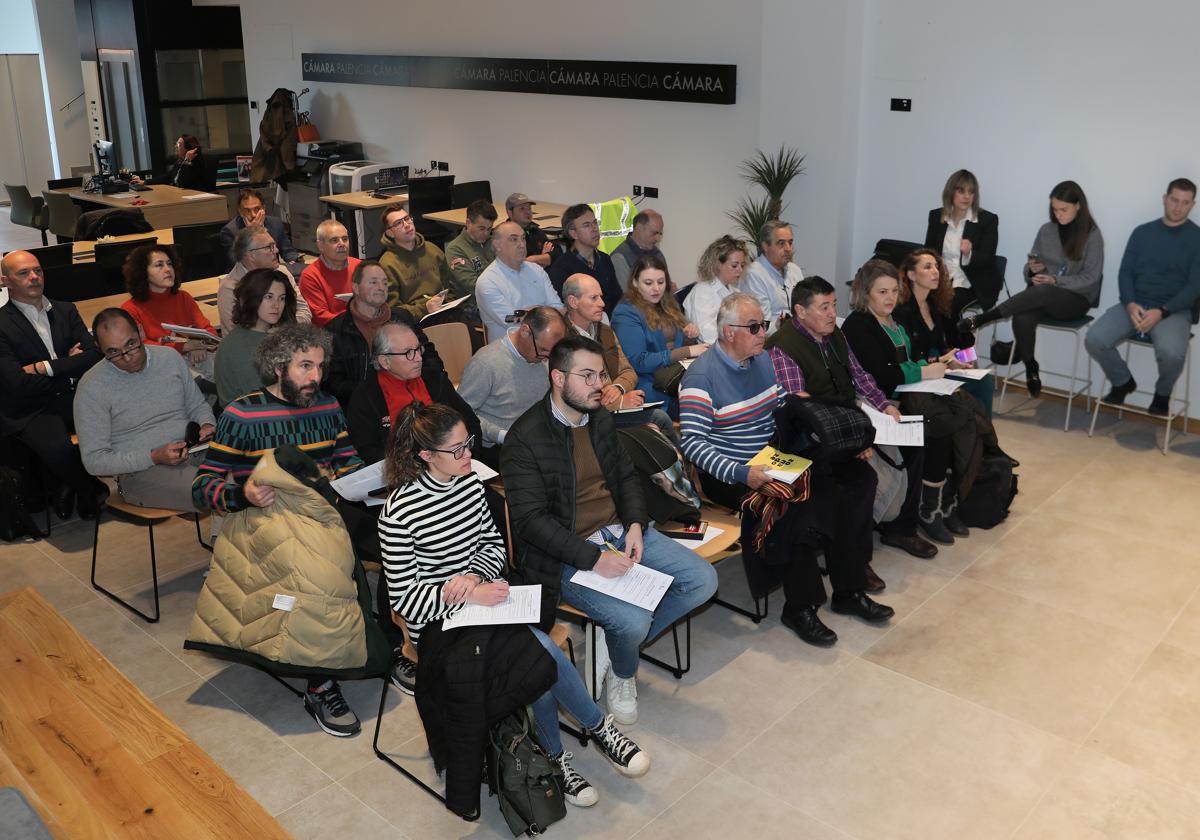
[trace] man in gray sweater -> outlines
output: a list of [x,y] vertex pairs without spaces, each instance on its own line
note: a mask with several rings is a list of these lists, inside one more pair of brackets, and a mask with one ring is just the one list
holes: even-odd
[[567,325],[561,313],[553,307],[539,306],[526,313],[519,325],[509,330],[503,340],[494,340],[474,355],[464,370],[457,392],[474,410],[480,421],[483,437],[481,461],[498,468],[500,446],[513,422],[545,395],[550,385],[545,362],[554,346],[567,334]]
[[190,421],[199,424],[199,441],[209,440],[215,432],[215,419],[181,355],[170,347],[146,346],[135,322],[125,310],[111,307],[96,315],[93,327],[97,343],[105,359],[86,373],[77,384],[74,413],[82,463],[91,475],[115,475],[122,497],[131,504],[187,510],[193,509],[192,483],[204,453],[189,455],[185,434]]

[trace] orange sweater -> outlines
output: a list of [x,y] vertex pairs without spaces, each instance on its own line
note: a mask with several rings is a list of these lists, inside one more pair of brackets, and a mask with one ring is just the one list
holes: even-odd
[[[197,303],[187,291],[179,290],[174,294],[168,293],[151,293],[147,301],[126,300],[121,307],[129,312],[142,328],[145,334],[145,344],[164,345],[163,338],[170,333],[162,327],[163,322],[184,326],[201,328],[216,336],[216,330],[201,312]],[[181,352],[182,344],[166,343]]]

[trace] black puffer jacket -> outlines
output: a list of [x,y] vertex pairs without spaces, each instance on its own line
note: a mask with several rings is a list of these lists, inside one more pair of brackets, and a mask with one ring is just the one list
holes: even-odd
[[[507,498],[515,550],[515,574],[518,583],[542,584],[541,626],[547,631],[553,626],[560,595],[560,575],[563,564],[586,570],[592,569],[600,556],[600,548],[575,534],[576,493],[574,457],[571,430],[552,416],[550,393],[518,418],[507,435],[499,460]],[[648,520],[639,476],[616,435],[612,415],[606,408],[591,412],[587,427],[589,435],[620,521],[626,528],[637,522],[644,527]]]
[[440,620],[427,626],[421,635],[418,664],[416,701],[436,770],[445,774],[447,808],[459,815],[472,820],[479,814],[484,752],[490,727],[511,712],[529,704],[549,690],[556,680],[556,663],[524,625],[469,627],[442,632]]

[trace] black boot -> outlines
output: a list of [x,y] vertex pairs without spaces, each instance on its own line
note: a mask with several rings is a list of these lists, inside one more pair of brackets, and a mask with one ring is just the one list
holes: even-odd
[[954,536],[947,528],[944,522],[941,507],[942,493],[946,483],[944,479],[936,483],[922,480],[922,496],[919,508],[919,525],[931,541],[951,546],[954,542]]
[[1136,390],[1137,386],[1135,380],[1131,377],[1128,382],[1122,385],[1113,385],[1110,391],[1102,399],[1102,403],[1113,405],[1119,405],[1123,404],[1126,398]]
[[969,529],[958,516],[957,509],[957,491],[952,484],[952,480],[948,479],[943,492],[942,505],[942,520],[947,530],[957,537],[966,537],[970,535]]
[[1036,398],[1040,396],[1042,385],[1039,375],[1039,366],[1036,360],[1031,359],[1025,362],[1026,376],[1026,385],[1029,396]]
[[957,322],[956,329],[959,333],[970,334],[989,323],[1002,319],[1004,317],[1000,312],[998,307],[995,307],[977,315],[964,317]]

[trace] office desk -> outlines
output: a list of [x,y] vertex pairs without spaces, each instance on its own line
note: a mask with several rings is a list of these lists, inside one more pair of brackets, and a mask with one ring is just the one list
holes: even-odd
[[349,211],[379,209],[395,203],[406,203],[409,199],[408,192],[396,192],[383,199],[373,197],[372,191],[361,191],[357,192],[321,196],[320,201]]
[[[181,225],[229,221],[225,197],[217,194],[183,189],[171,185],[151,184],[149,191],[112,194],[108,195],[84,192],[82,187],[59,188],[55,191],[67,193],[75,201],[122,209],[140,209],[148,222],[156,229],[167,228]],[[132,201],[143,198],[147,204],[134,206]]]
[[[214,325],[219,325],[219,315],[217,307],[217,293],[220,277],[216,276],[182,283],[180,288],[195,298],[203,315]],[[130,297],[126,292],[98,298],[76,301],[75,305],[84,324],[90,325],[97,314],[104,309],[111,307],[119,307]]]
[[[157,238],[157,244],[166,245],[173,244],[173,229],[169,227],[144,233],[132,234],[110,237],[102,241],[104,245],[153,237]],[[74,264],[94,262],[96,240],[74,240],[72,250]]]
[[[545,202],[535,201],[533,209],[534,213],[533,220],[546,231],[561,231],[561,218],[568,206],[552,202]],[[461,208],[424,214],[422,218],[440,223],[451,228],[461,228],[466,226],[466,208]],[[507,219],[507,211],[503,202],[493,204],[497,212],[497,222]]]

